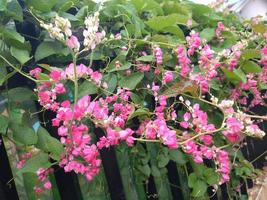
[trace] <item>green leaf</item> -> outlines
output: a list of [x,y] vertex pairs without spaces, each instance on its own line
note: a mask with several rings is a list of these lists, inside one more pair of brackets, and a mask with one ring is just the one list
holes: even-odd
[[42,42],[37,48],[35,54],[35,61],[38,61],[43,59],[49,56],[56,54],[67,56],[70,53],[67,48],[64,48],[60,43],[53,41],[55,42],[49,41],[44,41],[46,42]]
[[165,14],[167,15],[168,14],[178,13],[181,14],[188,16],[191,18],[192,17],[192,13],[188,6],[181,3],[176,2],[172,1],[165,1],[162,6]]
[[206,39],[208,41],[212,40],[215,35],[215,31],[214,28],[207,28],[203,29],[200,33],[200,37],[203,39]]
[[103,77],[104,82],[106,82],[108,86],[107,90],[110,92],[114,92],[115,88],[116,90],[117,82],[117,78],[116,74],[112,73],[110,73],[106,75]]
[[177,164],[182,165],[186,164],[187,161],[185,156],[180,150],[176,149],[171,149],[173,150],[169,150],[170,158],[172,160],[177,163]]
[[136,110],[129,116],[128,120],[133,119],[133,118],[138,116],[149,115],[150,114],[148,109],[144,108],[140,108]]
[[24,43],[25,41],[24,37],[19,34],[16,30],[8,28],[5,28],[3,31],[3,35],[5,39],[8,38],[6,39],[11,39],[16,41],[20,43]]
[[170,158],[167,156],[160,154],[157,159],[158,161],[158,167],[161,168],[165,167],[169,162]]
[[246,60],[246,61],[242,63],[241,67],[243,71],[247,74],[250,73],[260,73],[262,70],[262,68],[256,63],[252,61]]
[[206,193],[207,189],[207,185],[204,181],[200,180],[198,180],[193,184],[193,188],[192,195],[194,197],[201,197]]
[[25,64],[29,59],[30,61],[30,56],[28,51],[24,49],[19,49],[13,46],[12,46],[10,50],[11,51],[11,55],[17,59],[20,63],[21,65]]
[[151,174],[155,177],[160,177],[161,175],[160,171],[157,166],[153,165],[151,167]]
[[6,130],[8,126],[8,122],[9,122],[8,118],[2,115],[0,115],[0,134],[6,134]]
[[242,55],[241,56],[246,60],[252,59],[255,58],[259,58],[257,59],[261,58],[261,54],[260,50],[252,49],[246,49],[242,51]]
[[7,0],[0,0],[0,11],[5,11],[7,3]]
[[173,26],[165,27],[164,30],[160,31],[163,32],[172,33],[172,34],[177,36],[180,38],[178,39],[185,40],[184,31],[183,33],[182,29],[175,25],[176,26]]
[[233,72],[244,84],[247,80],[245,73],[240,69],[234,69]]
[[188,185],[190,188],[194,188],[193,187],[198,178],[196,174],[195,173],[191,173],[188,177]]
[[10,127],[13,132],[13,139],[18,142],[25,145],[32,145],[37,143],[37,139],[38,139],[37,135],[32,128],[27,126],[28,125],[23,124],[19,124],[16,122],[11,122],[11,123]]
[[219,176],[217,172],[214,171],[216,170],[209,168],[205,170],[203,174],[204,176],[205,181],[210,185],[213,185],[218,183],[219,181]]
[[51,157],[56,160],[59,160],[62,153],[64,149],[63,150],[63,145],[55,138],[51,136],[50,135],[47,131],[47,130],[42,127],[39,127],[37,134],[38,136],[38,140],[36,146],[38,148],[46,152],[50,152],[51,153]]
[[39,1],[33,0],[26,0],[26,3],[29,8],[32,7],[37,10],[45,12],[49,12],[57,2],[57,0],[37,0]]
[[110,70],[108,70],[108,72],[121,71],[126,70],[131,68],[132,64],[128,62],[124,64],[118,68],[116,67]]
[[148,177],[150,176],[151,172],[151,170],[148,164],[140,166],[137,167],[142,173]]
[[81,98],[82,96],[89,95],[97,93],[99,88],[92,82],[88,80],[85,80],[80,86],[79,84],[78,92],[79,92],[78,94],[78,98]]
[[229,69],[223,68],[222,69],[222,70],[225,75],[229,80],[235,84],[241,81],[246,82],[246,76],[242,70],[240,69],[235,69],[232,71],[227,70]]
[[23,21],[23,14],[22,9],[20,5],[17,0],[10,0],[12,1],[8,1],[7,7],[6,11],[8,16],[12,17],[14,20]]
[[163,11],[160,5],[160,4],[153,0],[145,0],[147,1],[141,0],[131,0],[131,3],[135,6],[136,10],[140,13],[144,11],[146,12],[149,11],[156,15],[163,15]]
[[154,61],[154,56],[152,55],[145,55],[147,56],[142,56],[136,59],[136,61],[150,62]]
[[113,70],[116,71],[115,68],[116,70],[116,62],[119,62],[120,64],[124,64],[126,59],[126,56],[127,52],[121,52],[117,57],[113,59],[110,63],[105,69],[108,73],[109,72]]
[[[164,16],[160,16],[154,17],[145,22],[150,28],[157,31],[161,31],[165,29],[164,28],[172,26],[179,24],[183,25],[187,25],[187,21],[191,18],[185,15],[177,14],[169,14],[171,15]],[[196,24],[193,20],[193,24],[195,25]]]
[[43,153],[41,152],[31,158],[27,161],[23,168],[22,168],[17,172],[18,174],[27,173],[32,173],[36,174],[36,171],[40,168],[44,168],[46,169],[50,167],[51,165],[51,163],[49,161],[49,157],[47,153]]
[[253,23],[252,28],[254,32],[263,34],[267,31],[267,27],[263,24],[265,23],[257,23],[259,24],[254,24]]
[[3,85],[4,81],[5,83],[7,73],[6,68],[6,67],[1,64],[1,61],[0,64],[1,65],[0,68],[0,86]]
[[17,88],[13,88],[8,91],[8,97],[10,101],[19,102],[21,102],[31,100],[36,100],[35,96],[32,90],[29,89],[24,87],[15,87]]
[[167,96],[168,97],[175,97],[180,94],[189,92],[192,96],[198,96],[198,85],[194,83],[191,81],[183,81],[179,82],[166,89],[167,90],[163,91],[163,95]]
[[144,77],[144,73],[139,72],[135,72],[128,76],[124,76],[120,78],[122,79],[119,81],[119,85],[124,88],[126,88],[130,90],[133,90]]

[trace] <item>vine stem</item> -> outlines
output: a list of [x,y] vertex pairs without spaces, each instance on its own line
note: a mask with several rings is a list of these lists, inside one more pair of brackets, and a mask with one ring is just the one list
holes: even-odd
[[35,82],[41,82],[31,77],[24,73],[20,70],[17,68],[12,64],[4,57],[1,55],[0,54],[0,58],[1,58],[11,67],[17,72],[21,74],[23,76]]

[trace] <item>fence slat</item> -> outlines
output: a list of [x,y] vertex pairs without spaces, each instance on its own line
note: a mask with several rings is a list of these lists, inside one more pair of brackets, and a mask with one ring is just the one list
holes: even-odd
[[0,149],[0,176],[1,188],[0,193],[1,191],[4,193],[0,194],[0,197],[6,198],[8,200],[17,200],[19,199],[15,185],[14,181],[9,182],[13,177],[12,172],[10,167],[9,162],[5,148],[4,143],[1,136],[0,137],[1,142]]
[[[123,186],[126,198],[126,200],[137,200],[141,199],[142,194],[138,194],[138,189],[137,191],[136,185],[133,174],[133,169],[130,163],[128,150],[125,144],[121,144],[121,145],[115,148],[116,155],[122,179]],[[139,192],[141,192],[140,189]]]
[[[158,199],[161,200],[167,200],[165,199],[172,200],[173,198],[171,192],[170,186],[167,174],[167,170],[165,166],[164,168],[161,168],[160,172],[160,176],[153,176],[155,184],[157,191]],[[149,143],[147,143],[147,149],[150,153],[150,162],[151,166],[155,166],[159,165],[157,163],[158,149],[157,144]],[[164,172],[165,170],[166,172],[166,173]]]

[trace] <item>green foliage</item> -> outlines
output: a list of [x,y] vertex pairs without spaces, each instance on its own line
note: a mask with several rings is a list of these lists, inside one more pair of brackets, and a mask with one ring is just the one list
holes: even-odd
[[60,156],[63,152],[63,145],[55,138],[51,136],[50,135],[43,127],[39,127],[38,132],[37,130],[38,140],[36,146],[38,148],[44,151],[44,152],[51,153],[50,156],[55,160],[59,161],[60,157]]

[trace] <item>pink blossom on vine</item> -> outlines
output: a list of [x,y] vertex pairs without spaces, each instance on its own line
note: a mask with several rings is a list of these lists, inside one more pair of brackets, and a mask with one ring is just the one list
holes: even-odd
[[156,64],[158,65],[162,65],[163,63],[163,53],[160,47],[158,46],[156,46],[153,48],[153,52],[156,59]]
[[174,77],[173,76],[173,72],[169,71],[166,71],[163,76],[162,83],[162,84],[166,84],[173,81]]
[[186,77],[191,71],[191,70],[190,66],[189,66],[191,62],[189,58],[186,56],[184,48],[180,46],[181,47],[177,47],[176,52],[178,56],[178,61],[180,65],[179,68],[180,66],[180,74],[182,77]]
[[188,56],[193,56],[195,52],[201,45],[201,39],[199,35],[200,34],[193,31],[191,31],[189,36],[186,37],[187,45],[188,43],[189,48],[187,54],[188,52]]
[[227,152],[223,150],[218,149],[217,151],[216,149],[216,154],[215,159],[218,166],[218,168],[217,170],[221,175],[219,184],[221,185],[222,184],[229,181],[230,179],[230,170],[231,170],[230,166],[230,162],[228,152]]
[[226,131],[222,131],[223,135],[225,135],[229,141],[233,143],[238,141],[240,139],[241,135],[241,131],[244,127],[242,123],[237,119],[233,117],[229,118],[226,121],[227,130]]
[[30,70],[30,75],[36,78],[37,79],[39,79],[39,76],[42,71],[42,69],[38,67],[34,68],[36,69]]
[[78,51],[80,47],[80,44],[77,37],[73,35],[69,37],[66,41],[67,46],[71,49],[75,49],[73,50]]

